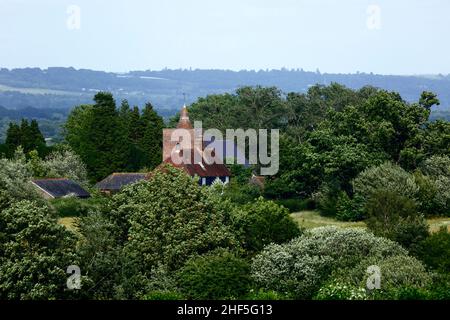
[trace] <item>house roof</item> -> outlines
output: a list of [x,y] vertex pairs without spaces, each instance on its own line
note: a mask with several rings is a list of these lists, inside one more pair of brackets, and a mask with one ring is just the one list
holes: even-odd
[[64,178],[58,178],[54,179],[42,179],[32,180],[32,183],[39,187],[43,191],[55,198],[59,198],[72,195],[81,198],[85,198],[90,197],[90,194],[77,183],[72,180]]
[[204,161],[203,157],[201,157],[202,161],[198,163],[195,163],[195,159],[194,154],[191,150],[186,150],[186,152],[190,152],[191,158],[190,163],[175,164],[170,157],[164,160],[163,164],[170,164],[175,167],[183,170],[191,176],[197,175],[201,177],[220,177],[231,176],[231,174],[227,167],[223,164],[214,163],[210,164]]
[[96,184],[95,187],[102,190],[106,190],[119,191],[123,187],[129,184],[131,184],[141,180],[145,179],[148,174],[146,173],[113,173],[101,181]]

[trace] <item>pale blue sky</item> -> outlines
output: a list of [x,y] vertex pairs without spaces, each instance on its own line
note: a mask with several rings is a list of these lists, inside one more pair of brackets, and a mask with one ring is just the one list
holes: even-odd
[[[313,71],[318,68],[323,72],[370,72],[386,74],[411,74],[450,73],[450,1],[444,0],[217,0],[0,0],[0,67],[28,67],[69,66],[110,71],[121,71],[169,68],[216,68],[237,70],[241,69],[302,68]],[[71,4],[80,7],[80,29],[71,29],[66,26],[70,15],[66,11]],[[369,24],[380,28],[369,28],[367,22],[371,15],[370,4],[380,9],[380,24]]]

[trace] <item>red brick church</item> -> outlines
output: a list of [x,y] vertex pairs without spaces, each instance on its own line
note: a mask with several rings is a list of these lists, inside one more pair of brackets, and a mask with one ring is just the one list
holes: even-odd
[[[180,119],[176,129],[163,129],[163,149],[162,164],[170,164],[184,171],[189,175],[193,177],[198,176],[200,185],[210,185],[217,180],[225,183],[229,182],[231,174],[227,167],[223,164],[213,163],[205,160],[203,133],[198,130],[194,129],[190,121],[186,105],[181,109]],[[114,173],[96,184],[97,188],[104,193],[111,194],[118,192],[126,185],[148,178],[149,173]],[[183,132],[188,133],[191,139],[179,139],[179,141],[171,141],[172,133],[178,129],[184,129]],[[184,153],[190,154],[190,162],[178,164],[173,161],[174,158]]]
[[[168,163],[183,170],[192,177],[197,176],[200,178],[199,184],[204,185],[210,185],[217,180],[228,184],[231,174],[225,164],[215,163],[211,163],[211,161],[207,161],[204,151],[205,145],[203,141],[203,132],[198,129],[194,129],[190,121],[187,108],[184,106],[181,111],[179,121],[176,129],[163,129],[163,163]],[[177,140],[173,141],[172,135],[178,128],[184,130],[178,130],[187,134]],[[189,161],[180,163],[173,160],[182,158],[187,152]]]

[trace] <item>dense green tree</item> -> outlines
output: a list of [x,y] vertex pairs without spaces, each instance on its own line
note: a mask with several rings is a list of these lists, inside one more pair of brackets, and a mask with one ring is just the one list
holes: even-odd
[[25,156],[21,148],[19,147],[13,159],[0,159],[0,211],[8,207],[14,203],[23,200],[36,200],[40,198],[35,188],[29,183],[32,178],[32,173],[26,161]]
[[98,180],[105,177],[115,171],[119,171],[126,167],[129,154],[130,147],[127,143],[125,132],[125,128],[120,121],[114,99],[110,93],[101,92],[96,94],[94,98],[95,104],[93,105],[92,120],[88,128],[90,138],[88,143],[93,146],[93,152],[89,154],[89,162],[86,162],[88,169],[92,174],[92,177]]
[[262,250],[264,246],[273,243],[282,243],[290,240],[300,235],[301,231],[287,209],[278,205],[272,201],[266,201],[261,197],[245,205],[240,208],[233,217],[233,223],[238,232],[242,237],[243,246],[247,253],[254,253]]
[[101,92],[96,95],[94,99],[96,103],[92,105],[84,105],[74,108],[69,116],[65,126],[65,138],[71,147],[81,158],[86,165],[90,180],[94,182],[115,171],[137,171],[144,168],[151,169],[161,163],[163,119],[157,114],[150,103],[146,105],[141,116],[138,106],[131,109],[126,100],[122,101],[120,108],[116,108],[115,101],[110,93]]
[[17,147],[21,145],[21,141],[22,137],[21,133],[20,126],[15,123],[10,122],[7,132],[6,139],[5,143],[8,149],[8,156],[10,156],[13,154]]
[[177,275],[180,290],[186,298],[199,300],[218,299],[237,299],[242,298],[248,293],[251,283],[250,274],[250,267],[247,261],[237,256],[233,253],[227,250],[216,250],[198,257],[191,258],[179,271]]
[[432,234],[418,245],[417,256],[428,266],[433,269],[446,275],[450,269],[450,233],[444,225],[438,232]]
[[[192,104],[189,110],[190,116],[193,120],[202,121],[203,128],[216,128],[220,130],[243,128],[263,129],[280,128],[283,126],[286,111],[285,104],[280,90],[274,87],[268,87],[254,86],[256,87],[245,86],[237,89],[235,94],[210,95],[205,98],[200,98],[197,102]],[[171,122],[175,122],[176,118]]]
[[110,93],[100,92],[94,96],[95,104],[91,106],[82,106],[75,108],[69,117],[65,127],[66,131],[66,139],[72,148],[81,158],[86,165],[91,181],[97,181],[116,171],[120,171],[126,168],[130,154],[130,146],[128,142],[126,130],[126,125],[122,122],[116,107],[115,101]]
[[27,119],[22,119],[20,126],[14,123],[10,123],[7,133],[6,139],[5,143],[8,148],[8,156],[11,157],[14,153],[17,147],[21,146],[26,155],[31,151],[36,150],[40,157],[44,157],[47,151],[46,144],[44,137],[41,132],[37,120],[32,120],[30,124]]
[[143,165],[150,169],[154,168],[162,162],[162,130],[164,126],[164,120],[159,116],[150,103],[147,103],[144,108],[140,119],[142,131],[142,137],[138,144],[139,148],[143,151]]
[[434,105],[440,106],[440,102],[436,94],[432,92],[424,91],[424,93],[423,91],[419,100],[419,104],[423,107],[427,109],[429,109]]
[[366,205],[367,215],[368,218],[366,222],[369,229],[376,235],[381,236],[396,241],[413,252],[417,249],[417,245],[428,236],[428,225],[422,214],[418,212],[415,202],[407,198],[385,190],[377,190],[370,198]]
[[25,200],[14,204],[9,208],[0,212],[0,299],[59,299],[67,297],[73,297],[73,293],[65,287],[68,276],[66,270],[71,265],[78,265],[79,261],[74,253],[75,237],[62,226],[57,224],[48,206]]

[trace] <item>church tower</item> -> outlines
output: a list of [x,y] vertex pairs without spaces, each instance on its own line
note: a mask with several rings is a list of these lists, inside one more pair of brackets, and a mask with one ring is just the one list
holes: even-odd
[[[195,150],[195,152],[203,153],[203,144],[202,133],[201,129],[194,129],[190,120],[188,112],[187,107],[184,105],[180,113],[180,118],[178,123],[176,129],[163,129],[163,161],[170,159],[172,155],[172,152],[176,152],[179,150]],[[172,141],[172,135],[177,129],[184,129],[182,130],[178,130],[177,136],[183,134],[178,141]]]
[[[163,129],[163,163],[168,163],[185,171],[191,176],[196,176],[200,177],[200,185],[211,185],[214,181],[219,180],[225,183],[229,181],[231,173],[224,164],[212,163],[208,163],[204,158],[204,151],[203,133],[201,128],[194,128],[189,118],[187,107],[183,106],[180,115],[179,121],[175,129]],[[186,156],[192,160],[188,163],[175,163],[172,159],[180,159],[184,156],[181,152],[190,152]],[[176,138],[173,142],[172,137]]]

